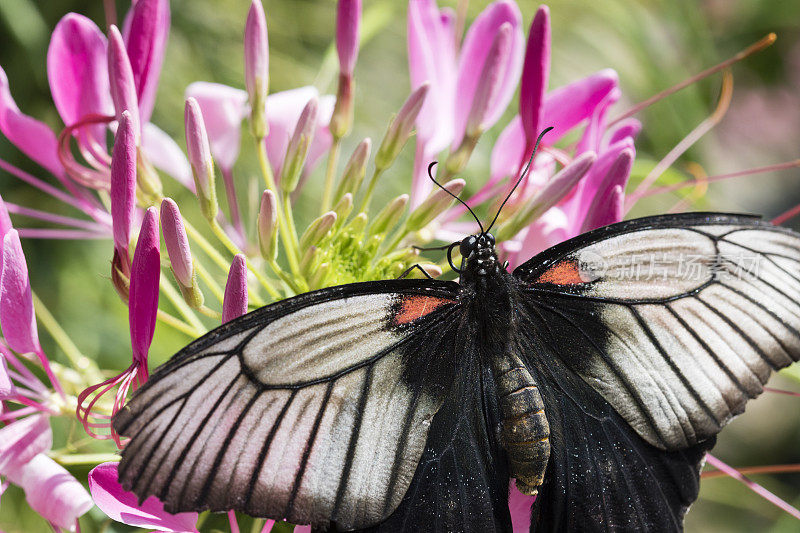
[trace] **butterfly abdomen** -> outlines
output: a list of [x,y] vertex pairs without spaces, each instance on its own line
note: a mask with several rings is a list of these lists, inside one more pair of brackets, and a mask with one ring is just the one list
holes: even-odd
[[508,455],[510,476],[515,478],[518,489],[524,494],[535,495],[542,484],[550,453],[550,431],[544,408],[544,404],[537,385],[530,373],[516,356],[506,356],[494,362],[494,372],[502,413],[501,440]]

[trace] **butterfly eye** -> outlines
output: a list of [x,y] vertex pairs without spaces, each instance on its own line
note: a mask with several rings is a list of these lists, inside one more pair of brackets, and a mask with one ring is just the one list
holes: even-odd
[[495,237],[490,233],[486,233],[485,235],[485,239],[488,245],[493,247],[495,244]]
[[460,247],[460,252],[463,258],[469,257],[469,255],[475,250],[477,243],[477,239],[474,235],[470,235],[462,240]]

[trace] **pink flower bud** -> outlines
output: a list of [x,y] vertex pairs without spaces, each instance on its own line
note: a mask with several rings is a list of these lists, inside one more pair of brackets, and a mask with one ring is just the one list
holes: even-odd
[[356,148],[353,152],[345,167],[338,187],[334,196],[334,201],[337,201],[348,193],[356,195],[365,175],[367,163],[368,162],[371,149],[371,138],[365,138]]
[[136,142],[138,146],[141,135],[141,127],[136,86],[130,63],[121,34],[115,25],[111,25],[109,29],[108,60],[108,66],[110,89],[118,122],[122,117],[122,113],[126,110],[130,112]]
[[110,187],[111,211],[115,251],[128,268],[130,264],[128,249],[130,241],[131,223],[134,213],[136,200],[137,154],[134,129],[131,112],[125,109],[121,116],[115,139],[112,155]]
[[466,126],[466,138],[474,138],[479,136],[487,126],[485,122],[490,107],[501,87],[504,80],[504,74],[507,67],[508,57],[511,51],[512,33],[512,25],[506,21],[500,28],[495,36],[483,67],[469,113]]
[[247,282],[247,268],[245,258],[243,254],[237,254],[234,258],[230,268],[224,294],[222,316],[222,322],[224,323],[243,315],[246,314],[248,305]]
[[185,131],[188,156],[195,180],[197,193],[204,216],[209,220],[216,217],[218,210],[215,188],[215,177],[213,161],[208,138],[202,114],[198,102],[191,97],[186,99],[185,108]]
[[412,133],[416,119],[419,114],[428,92],[430,84],[426,82],[412,92],[390,124],[375,157],[376,168],[383,169],[388,168],[398,155]]
[[300,238],[300,250],[316,245],[326,236],[337,220],[337,213],[333,211],[329,211],[316,219],[312,222]]
[[11,228],[6,234],[3,240],[3,257],[2,272],[0,276],[0,325],[7,343],[14,351],[21,353],[37,353],[41,351],[39,342],[29,276],[26,262],[17,231]]
[[253,0],[247,17],[244,38],[245,72],[245,83],[251,107],[251,124],[256,138],[263,138],[267,132],[267,126],[265,112],[269,81],[268,62],[268,35],[266,21],[261,0]]
[[359,49],[359,30],[361,18],[362,4],[361,0],[339,0],[337,10],[336,46],[340,65],[340,72],[348,76],[352,76]]
[[544,100],[547,87],[550,65],[550,24],[548,7],[543,5],[538,10],[531,24],[524,61],[520,92],[520,114],[527,145],[529,145],[528,152],[533,149],[533,145],[542,126],[542,117],[544,109]]
[[317,98],[313,97],[308,102],[301,113],[288,146],[284,160],[284,166],[281,173],[281,185],[284,192],[289,193],[293,192],[297,185],[316,131],[319,102]]
[[143,366],[146,375],[147,354],[153,337],[158,307],[160,274],[160,247],[158,225],[158,209],[150,206],[145,213],[132,262],[129,301],[129,322],[134,361]]
[[166,198],[162,201],[160,210],[162,231],[172,270],[178,282],[184,287],[192,287],[194,279],[194,273],[193,260],[181,213],[176,203],[171,198]]
[[454,196],[459,196],[465,185],[464,179],[454,179],[445,183],[442,188],[438,188],[410,214],[405,226],[410,231],[416,231],[421,229],[450,207],[455,201]]

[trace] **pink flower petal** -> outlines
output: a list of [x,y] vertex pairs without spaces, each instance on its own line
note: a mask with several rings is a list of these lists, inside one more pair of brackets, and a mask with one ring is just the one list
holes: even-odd
[[245,259],[242,254],[237,254],[234,258],[230,268],[225,289],[222,314],[222,322],[224,323],[243,315],[246,314],[248,305],[247,282],[247,269]]
[[516,4],[509,0],[498,0],[487,7],[475,20],[466,34],[460,53],[455,98],[454,133],[451,148],[455,149],[461,142],[464,135],[467,119],[483,68],[495,36],[504,23],[510,23],[512,28],[511,48],[507,60],[508,64],[503,70],[503,79],[497,92],[486,113],[484,123],[488,128],[498,120],[506,108],[516,89],[522,66],[524,37],[521,26],[521,14]]
[[64,16],[59,22],[53,32],[47,54],[47,72],[54,103],[65,125],[72,125],[88,114],[114,115],[114,109],[110,94],[107,66],[106,38],[97,26],[89,19],[81,15],[71,13]]
[[198,513],[187,513],[171,514],[164,511],[163,503],[156,498],[151,496],[139,506],[137,496],[131,492],[124,490],[118,481],[118,463],[108,462],[99,465],[89,472],[88,480],[92,498],[97,506],[108,516],[114,520],[133,526],[161,531],[186,532],[195,532],[198,517]]
[[11,95],[8,80],[4,71],[0,67],[0,130],[10,142],[26,155],[53,174],[59,176],[63,174],[63,168],[57,156],[58,146],[56,137],[52,130],[45,124],[21,112],[17,106]]
[[547,6],[541,6],[534,17],[530,29],[527,44],[521,81],[520,98],[520,114],[525,135],[526,144],[531,151],[540,130],[550,125],[542,122],[544,103],[550,68],[550,27],[549,10]]
[[286,150],[299,118],[308,101],[315,96],[319,98],[319,105],[317,128],[306,162],[305,173],[310,172],[332,143],[332,138],[328,128],[335,101],[334,97],[330,95],[318,97],[318,90],[312,86],[307,86],[273,94],[268,97],[267,102],[269,131],[265,141],[269,160],[276,175],[280,175]]
[[599,185],[594,197],[588,206],[582,223],[581,232],[585,232],[608,224],[621,221],[624,211],[623,207],[624,195],[624,190],[631,172],[634,156],[634,152],[632,148],[623,149],[611,166]]
[[172,137],[152,123],[147,123],[143,125],[142,138],[142,151],[147,158],[155,167],[164,172],[193,192],[195,192],[195,186],[190,165],[183,151]]
[[[456,85],[456,61],[455,40],[452,16],[444,12],[440,12],[434,0],[414,0],[409,2],[407,21],[409,67],[412,90],[416,90],[426,82],[430,84],[428,94],[416,122],[418,143],[426,146],[428,153],[436,153],[444,148],[452,141],[454,122],[454,96]],[[419,195],[423,200],[426,195]]]
[[193,97],[198,102],[204,120],[212,154],[216,163],[225,171],[230,171],[238,157],[240,148],[241,124],[244,118],[248,116],[249,112],[247,104],[248,96],[245,91],[217,83],[199,82],[194,82],[187,87],[185,97]]
[[34,457],[9,479],[24,489],[27,501],[31,508],[47,520],[57,526],[74,532],[76,520],[92,508],[93,504],[90,496],[83,487],[68,471],[44,454],[40,453]]
[[520,115],[516,115],[501,133],[497,139],[492,150],[490,164],[490,181],[492,184],[497,182],[503,178],[516,175],[520,167],[520,162],[524,159],[526,145],[525,134]]
[[26,262],[17,231],[11,228],[5,236],[3,242],[3,257],[2,272],[0,276],[0,321],[5,339],[10,347],[18,353],[27,353],[36,352],[40,349],[31,289]]
[[529,225],[523,237],[518,250],[507,258],[512,269],[542,251],[569,238],[569,224],[568,217],[560,207],[553,207],[547,211],[533,223]]
[[638,135],[642,128],[642,124],[639,120],[632,118],[628,118],[616,124],[608,130],[606,136],[609,138],[603,142],[609,146],[614,144],[629,137],[633,139]]
[[[8,375],[7,364],[4,356],[0,353],[0,401],[7,399],[15,394],[15,388]],[[2,412],[2,408],[0,405],[0,413]]]
[[569,131],[593,115],[596,109],[617,86],[618,80],[616,72],[610,69],[605,69],[589,76],[553,90],[545,98],[542,122],[543,127],[553,126],[554,128],[547,136],[547,144],[551,145]]
[[117,130],[112,154],[110,188],[111,210],[114,243],[117,251],[127,264],[128,258],[128,249],[130,241],[131,225],[135,209],[136,200],[137,158],[136,135],[130,112],[126,110],[122,114]]
[[621,96],[621,90],[615,86],[597,106],[594,111],[576,148],[576,153],[581,153],[585,151],[600,151],[602,146],[603,136],[605,131],[606,119],[606,115],[611,106],[618,101]]
[[14,476],[28,462],[36,455],[49,450],[52,445],[52,433],[48,418],[45,414],[35,414],[17,420],[0,429],[0,475]]
[[146,367],[147,355],[153,337],[158,306],[160,271],[160,249],[158,219],[158,209],[150,206],[145,213],[132,262],[129,299],[129,321],[134,360]]
[[149,121],[153,110],[160,73],[168,38],[170,26],[170,9],[168,0],[139,0],[133,4],[126,20],[124,35],[127,52],[135,81],[141,119],[144,124]]

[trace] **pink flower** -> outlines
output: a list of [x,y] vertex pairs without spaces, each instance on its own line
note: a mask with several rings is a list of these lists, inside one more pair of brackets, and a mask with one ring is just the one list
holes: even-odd
[[11,476],[19,472],[33,457],[50,449],[52,445],[52,433],[47,414],[35,414],[20,419],[11,423],[0,429],[0,475]]
[[229,271],[224,295],[222,315],[222,322],[224,323],[243,315],[247,312],[248,303],[247,284],[247,269],[245,258],[242,254],[237,254],[234,258]]
[[[135,389],[146,381],[148,377],[147,356],[154,332],[158,308],[158,300],[160,277],[160,248],[157,207],[150,207],[145,212],[132,262],[129,295],[129,321],[132,350],[132,363],[124,372],[86,389],[78,395],[77,416],[90,436],[100,439],[113,439],[121,447],[120,437],[113,431],[110,421],[123,405],[131,385]],[[95,407],[99,399],[114,388],[117,388],[114,399],[111,415],[96,413]],[[108,434],[96,433],[97,428],[107,430]]]
[[141,136],[141,126],[138,101],[135,82],[129,59],[126,51],[122,36],[116,26],[112,25],[109,28],[108,59],[108,69],[111,95],[116,114],[116,119],[120,122],[123,112],[128,111],[138,145],[138,140]]
[[31,508],[55,526],[75,532],[77,519],[91,509],[93,505],[91,498],[81,484],[68,471],[41,452],[8,476],[12,482],[24,489],[27,501]]
[[239,155],[241,132],[241,123],[248,114],[247,101],[247,93],[239,89],[216,83],[202,82],[194,82],[187,87],[185,94],[187,98],[194,98],[199,106],[204,120],[211,151],[215,161],[224,174],[231,171]]
[[112,519],[132,526],[160,531],[181,532],[197,532],[198,513],[187,513],[171,514],[164,511],[163,503],[156,498],[151,496],[140,505],[136,495],[123,489],[118,480],[118,463],[108,462],[99,465],[90,471],[88,477],[90,493],[95,504],[108,516]]
[[452,16],[449,12],[439,10],[434,0],[411,0],[409,4],[408,33],[409,65],[412,87],[416,88],[428,81],[432,87],[417,121],[418,141],[412,192],[412,209],[420,203],[431,189],[431,184],[425,175],[426,166],[448,143],[454,151],[464,139],[468,118],[492,43],[503,24],[508,23],[511,28],[511,40],[508,53],[504,55],[493,97],[487,102],[483,123],[484,128],[491,127],[501,116],[516,89],[522,65],[523,41],[520,12],[515,3],[509,0],[500,0],[489,5],[475,20],[466,35],[459,53],[456,53],[456,44]]

